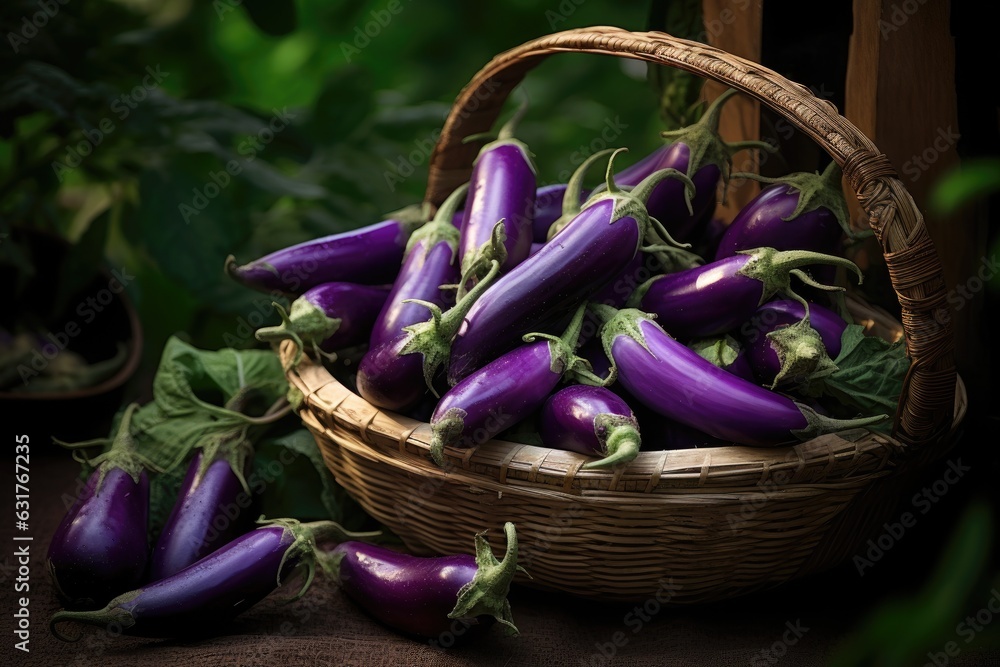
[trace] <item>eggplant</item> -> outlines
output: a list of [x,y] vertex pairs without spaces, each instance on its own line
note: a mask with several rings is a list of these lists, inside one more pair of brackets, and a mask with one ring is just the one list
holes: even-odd
[[[663,221],[672,237],[682,243],[690,242],[700,234],[713,215],[721,183],[723,202],[730,177],[732,157],[735,153],[748,148],[757,148],[773,151],[774,145],[760,141],[724,142],[717,131],[723,105],[738,91],[730,88],[715,99],[697,122],[678,130],[662,132],[660,136],[672,142],[652,153],[658,158],[632,166],[638,174],[646,170],[676,169],[692,180],[694,189],[689,206],[685,201],[686,195],[677,181],[665,181],[651,192],[646,203],[649,215]],[[627,185],[628,174],[624,170],[620,182]]]
[[259,328],[254,335],[260,342],[273,342],[288,338],[296,342],[298,350],[294,363],[297,365],[306,346],[329,353],[366,342],[380,312],[390,293],[388,287],[339,282],[322,283],[311,288],[293,301],[288,312],[278,303],[273,304],[283,321],[279,326]]
[[546,447],[600,456],[599,460],[587,462],[582,469],[594,469],[614,466],[631,462],[639,452],[641,444],[639,425],[631,408],[622,398],[607,388],[579,384],[562,388],[547,399],[542,409],[539,431]]
[[379,285],[392,283],[396,278],[410,235],[422,224],[418,214],[405,210],[393,218],[354,230],[326,236],[278,250],[246,264],[238,265],[231,254],[224,263],[227,273],[238,282],[255,290],[299,296],[308,289],[324,283],[342,282]]
[[[536,169],[527,146],[513,137],[513,130],[523,111],[523,107],[500,131],[496,140],[482,147],[474,163],[461,228],[461,238],[458,248],[463,290],[469,281],[475,282],[489,270],[491,261],[496,258],[501,264],[501,272],[507,272],[527,258],[533,238],[533,221],[537,184]],[[491,241],[497,221],[503,221],[503,242],[502,249]]]
[[298,596],[302,595],[311,583],[318,555],[317,541],[348,534],[335,523],[328,521],[301,523],[292,519],[276,519],[248,532],[174,575],[120,595],[109,602],[103,609],[88,611],[59,611],[51,617],[50,626],[53,635],[64,641],[76,641],[58,631],[61,623],[72,622],[119,629],[123,634],[144,637],[185,637],[210,635],[274,591],[300,566],[307,567],[307,576]]
[[[147,534],[149,509],[149,478],[143,461],[136,451],[131,429],[132,417],[139,404],[132,403],[125,411],[110,449],[91,461],[96,467],[89,476],[86,486],[56,528],[47,552],[47,568],[58,595],[69,608],[90,608],[99,607],[115,596],[140,584],[147,568],[149,549]],[[95,440],[68,446],[76,448],[95,445],[107,441]]]
[[[569,325],[560,338],[542,333],[525,335],[524,344],[506,353],[470,374],[446,392],[441,398],[431,418],[432,438],[429,452],[436,463],[443,465],[443,447],[448,446],[470,448],[487,441],[523,420],[542,406],[545,400],[565,377],[574,375],[584,379],[588,378],[588,364],[575,353],[586,305],[580,305]],[[595,376],[589,375],[595,381],[599,381]]]
[[421,303],[431,303],[442,309],[454,301],[454,295],[446,286],[455,287],[459,278],[459,269],[456,261],[460,232],[452,224],[456,209],[464,200],[469,186],[463,185],[455,190],[439,208],[433,220],[424,225],[410,236],[402,266],[389,294],[371,330],[369,341],[370,348],[376,348],[405,333],[407,327],[425,321],[427,317],[427,308]]
[[[643,204],[648,191],[664,179],[677,178],[690,184],[690,180],[675,170],[658,171],[628,193],[618,189],[613,180],[613,155],[607,170],[609,193],[590,200],[578,215],[536,253],[497,280],[470,309],[452,344],[452,352],[447,381],[453,386],[476,369],[518,345],[524,335],[534,331],[552,332],[561,330],[575,308],[592,293],[622,273],[634,259],[644,239],[655,234],[656,225],[650,221]],[[577,173],[582,173],[590,163],[586,161]]]
[[779,300],[763,304],[740,330],[748,355],[748,360],[757,381],[771,388],[800,385],[825,376],[837,370],[834,360],[841,352],[841,338],[847,328],[847,322],[833,311],[818,304],[804,304],[793,300]]
[[729,334],[721,334],[691,341],[687,346],[714,365],[746,380],[755,381],[756,378],[747,348],[739,341]]
[[[568,184],[558,183],[540,187],[536,190],[533,217],[533,243],[543,243],[548,240],[550,227],[563,214],[563,201]],[[581,205],[585,198],[581,198]]]
[[238,434],[198,451],[190,462],[184,479],[178,492],[178,497],[153,549],[150,564],[150,581],[168,578],[252,529],[255,503],[246,479],[251,464],[252,444],[242,429]]
[[856,272],[860,284],[863,278],[860,268],[845,258],[802,250],[777,251],[772,248],[757,248],[698,267],[654,277],[638,288],[630,298],[627,305],[656,315],[661,326],[673,336],[682,339],[705,337],[729,332],[749,320],[760,305],[777,293],[790,293],[790,276],[796,276],[809,285],[826,290],[839,290],[843,288],[819,285],[798,267],[814,264],[826,264],[844,267]]
[[461,554],[432,557],[418,557],[360,541],[341,542],[332,551],[335,576],[345,594],[375,619],[395,630],[410,636],[433,640],[446,649],[456,637],[462,635],[473,625],[499,622],[508,634],[517,635],[507,595],[511,581],[518,571],[525,571],[517,564],[518,545],[514,523],[507,522],[504,526],[507,543],[505,554],[500,562],[495,558],[483,532],[475,536],[475,555]]
[[613,365],[605,383],[617,380],[638,400],[657,413],[722,440],[749,446],[771,446],[789,444],[828,432],[872,425],[888,419],[887,415],[851,420],[835,420],[821,415],[807,406],[736,376],[716,366],[673,338],[653,320],[651,315],[635,309],[616,310],[602,305],[590,304],[604,322],[601,335],[605,350]]
[[454,306],[444,313],[435,304],[422,302],[431,314],[430,319],[407,327],[404,333],[391,340],[369,349],[359,363],[356,381],[359,394],[373,405],[389,410],[404,411],[413,407],[424,397],[428,390],[436,396],[441,395],[439,390],[445,387],[444,377],[450,353],[451,342],[469,310],[492,283],[499,271],[499,262],[493,259],[491,271],[467,294]]

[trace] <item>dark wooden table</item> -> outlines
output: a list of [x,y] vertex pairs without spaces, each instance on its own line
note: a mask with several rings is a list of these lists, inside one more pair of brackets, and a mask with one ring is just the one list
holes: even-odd
[[[288,605],[280,602],[296,589],[279,591],[208,640],[152,640],[115,637],[90,626],[79,643],[63,643],[52,636],[47,627],[49,617],[60,608],[44,567],[44,556],[52,533],[74,491],[78,465],[39,436],[32,436],[30,529],[16,534],[32,536],[32,542],[15,542],[13,520],[14,457],[3,463],[4,507],[12,507],[1,524],[0,609],[5,620],[3,664],[77,667],[149,664],[229,666],[355,665],[365,667],[423,665],[541,666],[546,665],[601,666],[683,665],[690,666],[825,665],[837,646],[877,602],[917,590],[935,563],[948,530],[969,497],[988,487],[996,472],[996,458],[977,460],[962,453],[961,446],[951,457],[974,463],[968,477],[952,488],[883,558],[860,577],[853,563],[770,591],[700,607],[664,608],[645,616],[632,605],[595,603],[518,587],[509,596],[521,636],[508,639],[495,626],[474,642],[446,650],[403,638],[367,617],[341,594],[333,583],[319,579],[302,599]],[[20,596],[29,597],[30,653],[14,650],[13,615]],[[954,667],[1000,666],[1000,657],[970,647],[947,663]],[[30,549],[29,593],[15,593],[18,571],[14,549],[26,543]],[[943,473],[944,462],[929,470],[929,481]],[[33,430],[23,423],[16,432],[39,433],[43,424]]]

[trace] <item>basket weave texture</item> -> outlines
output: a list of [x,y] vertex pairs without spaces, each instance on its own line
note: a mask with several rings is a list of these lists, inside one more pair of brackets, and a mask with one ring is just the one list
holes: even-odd
[[[886,157],[828,102],[766,68],[706,45],[655,32],[637,33],[606,26],[554,33],[507,51],[490,61],[458,95],[431,159],[426,201],[434,207],[469,178],[479,145],[462,143],[462,137],[490,130],[511,90],[544,58],[559,51],[606,54],[673,66],[721,82],[758,99],[808,134],[840,164],[880,243],[901,308],[901,323],[858,299],[848,301],[855,319],[889,340],[905,335],[910,363],[891,437],[858,430],[825,435],[793,446],[770,448],[730,447],[642,452],[630,465],[613,470],[580,470],[588,458],[575,453],[494,440],[468,450],[446,449],[446,464],[440,468],[429,459],[430,425],[377,409],[339,383],[328,370],[308,359],[287,374],[290,383],[304,394],[298,414],[315,437],[334,478],[373,516],[394,531],[415,554],[468,553],[474,533],[487,529],[498,552],[505,520],[517,524],[522,563],[532,576],[521,583],[597,599],[642,601],[654,595],[677,604],[722,599],[769,587],[843,563],[889,516],[907,477],[948,450],[965,413],[967,400],[954,366],[949,312],[940,262],[919,212]],[[295,348],[286,340],[278,349],[288,368]]]

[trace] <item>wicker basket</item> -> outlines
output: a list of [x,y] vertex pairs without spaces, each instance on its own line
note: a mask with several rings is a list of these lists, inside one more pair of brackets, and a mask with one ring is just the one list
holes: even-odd
[[[643,600],[658,593],[677,604],[722,599],[768,587],[842,563],[890,517],[907,477],[946,451],[965,413],[966,396],[953,364],[951,333],[940,262],[917,209],[885,156],[829,103],[769,70],[709,46],[657,33],[635,33],[608,26],[555,33],[512,49],[487,64],[461,92],[452,109],[431,160],[426,201],[435,206],[469,177],[478,146],[461,143],[462,137],[492,128],[508,94],[530,69],[550,54],[561,52],[599,53],[671,65],[726,84],[760,100],[808,134],[840,164],[879,240],[902,310],[902,323],[855,299],[851,304],[856,316],[890,339],[905,331],[911,365],[899,403],[892,438],[861,431],[830,434],[793,446],[766,449],[735,446],[703,449],[642,452],[634,462],[615,471],[581,471],[583,455],[495,440],[471,450],[446,449],[447,465],[438,468],[429,458],[430,425],[375,408],[343,386],[325,368],[307,360],[288,376],[305,397],[299,414],[312,431],[335,478],[370,514],[391,528],[415,554],[468,552],[472,533],[489,528],[495,548],[501,548],[503,521],[516,522],[522,562],[534,578],[521,583],[605,600]],[[294,350],[286,340],[279,352],[287,362]]]

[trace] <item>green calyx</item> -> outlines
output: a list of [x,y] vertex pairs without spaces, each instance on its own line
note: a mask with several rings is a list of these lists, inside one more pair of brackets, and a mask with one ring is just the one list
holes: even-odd
[[429,211],[429,207],[427,203],[413,204],[388,213],[382,218],[386,220],[394,220],[400,223],[406,233],[411,234],[426,223],[430,219]]
[[718,127],[723,105],[738,92],[734,89],[729,89],[717,97],[698,121],[686,127],[677,130],[661,132],[662,137],[676,143],[683,143],[689,148],[688,165],[686,175],[691,177],[703,167],[709,165],[716,165],[719,169],[723,185],[722,198],[725,203],[732,164],[732,156],[743,149],[758,148],[772,152],[776,150],[775,146],[767,142],[755,141],[725,142],[718,134]]
[[769,388],[773,389],[787,380],[796,384],[807,384],[819,378],[824,377],[837,370],[837,366],[829,356],[819,333],[810,326],[808,309],[803,319],[791,325],[778,328],[766,334],[771,348],[777,354],[780,364],[780,369]]
[[338,331],[342,320],[338,318],[331,318],[320,308],[304,297],[299,297],[292,303],[288,312],[278,302],[271,302],[283,321],[280,325],[258,329],[255,333],[255,337],[262,342],[272,343],[286,339],[294,341],[297,348],[292,364],[293,369],[300,364],[304,353],[304,346],[309,345],[319,356],[321,343]]
[[[477,164],[480,157],[485,153],[505,145],[513,146],[519,149],[523,155],[524,159],[534,174],[537,174],[537,168],[534,162],[533,155],[527,145],[514,137],[518,125],[526,113],[528,108],[525,100],[518,108],[507,122],[498,131],[495,138],[481,148],[473,165]],[[463,139],[463,143],[481,139],[485,137],[491,137],[490,133],[467,136]]]
[[107,628],[115,625],[122,630],[126,630],[135,625],[135,618],[127,605],[139,595],[140,590],[133,590],[122,594],[113,599],[102,609],[85,611],[60,611],[55,613],[50,620],[49,627],[51,634],[61,641],[68,642],[75,642],[80,640],[82,636],[70,637],[62,633],[59,629],[60,624],[66,622],[74,622]]
[[469,187],[467,183],[460,186],[450,194],[437,210],[434,218],[412,233],[407,243],[405,254],[406,258],[422,243],[422,250],[425,256],[439,243],[448,243],[452,251],[452,264],[457,254],[460,237],[460,232],[452,223],[452,219],[460,206],[465,201]]
[[460,439],[464,430],[465,419],[467,412],[460,408],[449,408],[440,418],[435,420],[432,426],[432,440],[430,444],[430,456],[440,466],[444,465],[443,451],[444,447],[455,443]]
[[618,309],[602,304],[591,303],[588,306],[603,322],[600,332],[603,348],[611,364],[608,377],[603,380],[601,384],[607,386],[614,383],[617,377],[617,364],[612,353],[613,343],[618,336],[625,336],[635,339],[646,351],[651,353],[640,326],[643,321],[653,321],[655,315],[633,308]]
[[741,351],[740,343],[732,336],[728,334],[722,334],[692,341],[688,346],[700,356],[720,368],[726,368],[735,362]]
[[[79,455],[74,451],[74,458],[99,469],[99,476],[94,491],[95,496],[100,490],[106,475],[111,470],[117,468],[127,473],[137,485],[144,469],[153,469],[152,463],[138,453],[134,437],[131,432],[131,424],[134,413],[140,407],[138,403],[131,403],[127,407],[121,419],[115,436],[111,442],[110,448],[105,452],[91,459]],[[53,439],[59,445],[73,450],[108,444],[108,438],[100,438],[76,443],[67,443]]]
[[507,598],[511,582],[518,571],[527,574],[526,570],[517,564],[518,554],[517,536],[514,524],[509,521],[503,525],[508,545],[501,561],[496,559],[483,533],[477,534],[475,539],[477,571],[472,580],[459,590],[455,607],[447,616],[451,619],[466,620],[470,621],[484,615],[492,616],[502,625],[507,635],[517,635],[519,631],[514,624],[509,602]]
[[832,161],[822,173],[796,172],[780,178],[767,178],[751,172],[741,172],[733,175],[742,178],[747,178],[768,184],[783,184],[799,193],[795,210],[782,220],[791,221],[805,213],[820,208],[825,208],[834,214],[840,226],[848,238],[854,240],[868,237],[872,234],[872,230],[856,231],[851,227],[850,216],[841,183],[842,171],[836,161]]
[[602,413],[595,418],[595,433],[607,453],[603,458],[583,464],[582,469],[600,469],[618,466],[633,461],[640,451],[641,441],[638,425],[634,418],[616,414]]
[[539,339],[547,339],[549,344],[550,360],[550,368],[551,372],[562,377],[572,374],[580,383],[595,385],[601,384],[602,380],[592,373],[589,362],[575,354],[587,305],[582,303],[578,308],[562,336],[558,337],[543,333],[530,333],[523,336],[523,341],[529,343]]
[[762,294],[758,304],[762,304],[777,293],[784,293],[802,302],[801,298],[790,289],[790,276],[794,275],[807,284],[817,288],[829,291],[842,291],[841,287],[824,285],[816,282],[803,271],[801,267],[816,264],[826,264],[845,268],[857,274],[859,284],[863,283],[863,275],[860,269],[852,262],[842,257],[809,251],[800,250],[780,251],[773,248],[766,247],[737,252],[750,257],[749,261],[739,269],[738,274],[762,282]]
[[437,371],[446,364],[450,354],[451,341],[469,310],[478,298],[492,283],[499,272],[499,263],[494,260],[488,274],[469,292],[444,314],[436,304],[420,300],[408,299],[403,303],[419,303],[431,312],[431,319],[404,328],[407,333],[407,340],[401,349],[401,354],[423,354],[423,373],[426,385],[435,396],[439,397],[433,381]]
[[505,244],[507,239],[504,223],[505,219],[500,219],[493,227],[490,240],[486,242],[471,255],[464,257],[460,269],[461,275],[456,296],[456,300],[463,298],[468,292],[467,288],[468,284],[476,284],[489,271],[493,261],[503,265],[507,258],[507,252]]
[[200,446],[202,453],[198,470],[196,474],[198,479],[202,478],[214,462],[220,460],[227,461],[232,471],[240,482],[244,491],[249,494],[251,490],[245,477],[246,472],[249,468],[249,463],[254,451],[252,440],[248,437],[249,423],[236,427],[230,432],[220,437],[211,438]]
[[547,233],[547,240],[550,240],[581,212],[583,205],[581,201],[583,189],[583,182],[587,171],[599,160],[608,155],[616,153],[616,149],[609,148],[597,152],[589,156],[574,172],[568,181],[566,190],[564,194],[561,216],[552,223]]
[[793,436],[803,441],[817,437],[826,433],[837,432],[855,428],[866,428],[875,426],[888,420],[889,416],[885,414],[862,418],[852,419],[836,419],[824,416],[804,404],[794,403],[808,423],[804,428],[792,431]]

